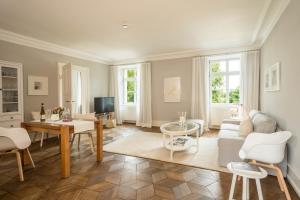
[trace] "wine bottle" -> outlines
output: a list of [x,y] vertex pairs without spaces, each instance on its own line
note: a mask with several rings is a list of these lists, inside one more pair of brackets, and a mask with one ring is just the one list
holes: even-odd
[[45,110],[44,107],[44,103],[41,103],[41,107],[40,116],[40,120],[41,122],[45,122],[46,118]]

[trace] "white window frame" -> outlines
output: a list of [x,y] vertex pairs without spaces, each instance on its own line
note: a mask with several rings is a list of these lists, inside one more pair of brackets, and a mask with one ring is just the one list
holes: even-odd
[[[123,99],[122,104],[128,106],[135,106],[137,102],[137,66],[135,65],[130,65],[122,67],[122,78],[123,92],[122,96]],[[134,95],[134,102],[127,102],[127,92],[128,94],[127,87],[127,81],[133,81],[135,82]],[[127,71],[129,71],[130,70],[135,70],[135,77],[133,78],[128,78],[127,75]]]
[[[233,60],[240,60],[241,63],[241,55],[239,54],[233,54],[235,55],[217,56],[209,58],[208,62],[209,66],[209,84],[210,98],[209,100],[210,104],[215,105],[232,105],[235,103],[230,103],[229,100],[229,95],[230,91],[229,86],[229,76],[234,75],[240,75],[240,87],[239,91],[240,96],[240,100],[239,105],[240,103],[242,98],[241,95],[242,94],[241,87],[241,74],[242,66],[240,66],[240,70],[238,71],[229,71],[229,62]],[[212,100],[212,79],[214,75],[218,75],[225,76],[226,80],[226,89],[225,87],[226,93],[226,103],[213,103]],[[226,70],[227,71],[218,73],[212,72],[211,63],[212,62],[221,62],[224,61],[226,62]]]

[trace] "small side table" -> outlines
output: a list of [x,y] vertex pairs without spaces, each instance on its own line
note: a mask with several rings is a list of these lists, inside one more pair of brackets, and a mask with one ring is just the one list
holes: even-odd
[[237,176],[239,176],[243,177],[243,185],[242,200],[246,200],[250,199],[249,190],[249,179],[255,179],[259,200],[263,200],[262,190],[261,188],[260,179],[264,179],[267,175],[267,171],[260,167],[255,166],[245,162],[232,162],[227,165],[228,170],[233,173],[233,177],[230,191],[229,200],[233,200],[233,198],[236,182]]
[[[170,159],[173,160],[173,153],[177,151],[183,151],[189,148],[195,144],[192,143],[194,143],[192,138],[188,136],[196,132],[196,141],[197,153],[199,149],[199,128],[200,128],[198,124],[196,123],[187,121],[185,126],[181,126],[180,127],[179,122],[171,122],[161,125],[160,129],[163,135],[163,146],[169,150],[170,150]],[[177,139],[184,141],[183,144],[176,144]],[[169,138],[169,141],[167,141],[166,136],[170,137]]]

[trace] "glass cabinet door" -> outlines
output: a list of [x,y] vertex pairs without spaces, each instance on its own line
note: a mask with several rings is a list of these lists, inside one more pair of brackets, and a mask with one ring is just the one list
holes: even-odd
[[1,67],[1,71],[2,83],[1,81],[2,87],[2,112],[5,113],[13,112],[17,112],[19,111],[18,92],[18,69],[16,68],[3,66]]

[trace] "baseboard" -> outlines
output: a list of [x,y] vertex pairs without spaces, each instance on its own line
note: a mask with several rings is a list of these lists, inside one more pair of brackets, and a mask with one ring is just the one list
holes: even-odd
[[159,127],[163,124],[168,122],[170,121],[165,121],[153,120],[152,122],[152,126],[157,127]]
[[295,169],[289,164],[288,165],[288,173],[287,178],[289,182],[297,194],[299,198],[300,196],[300,178],[299,174],[297,174]]

